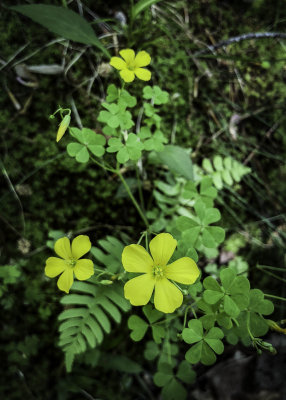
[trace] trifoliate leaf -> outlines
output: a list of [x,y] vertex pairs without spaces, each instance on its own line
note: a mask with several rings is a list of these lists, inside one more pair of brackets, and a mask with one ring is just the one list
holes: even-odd
[[194,383],[196,378],[196,374],[193,370],[188,362],[184,360],[180,363],[176,376],[178,378],[185,383],[190,383],[188,384]]

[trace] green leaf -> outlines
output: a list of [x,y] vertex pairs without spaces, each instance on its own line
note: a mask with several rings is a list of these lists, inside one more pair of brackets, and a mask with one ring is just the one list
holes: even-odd
[[198,227],[198,223],[194,220],[188,217],[185,216],[181,216],[177,218],[176,221],[177,228],[182,232],[184,232],[184,231],[194,227]]
[[214,166],[217,171],[223,171],[223,161],[221,156],[215,156],[213,160],[213,162]]
[[[205,341],[215,353],[219,354],[219,355],[223,353],[224,349],[224,346],[221,340],[219,340],[211,338],[205,338]],[[214,329],[216,328],[211,328]]]
[[189,155],[187,154],[186,150],[178,146],[169,145],[165,146],[163,151],[157,154],[158,159],[164,164],[165,164],[169,167],[170,171],[189,180],[193,180],[193,169],[191,159]]
[[161,0],[140,0],[133,6],[131,11],[133,19],[134,19],[143,11],[147,8],[152,6],[154,4],[160,1]]
[[215,291],[221,292],[221,288],[218,282],[212,277],[206,277],[203,282],[203,285],[205,289],[207,289]]
[[152,325],[151,327],[152,331],[153,338],[155,342],[155,343],[160,344],[162,342],[162,338],[166,337],[165,336],[165,330],[163,326]]
[[203,342],[201,339],[201,341],[197,343],[189,349],[185,355],[186,360],[190,363],[193,364],[194,364],[198,363],[201,359],[202,353]]
[[213,173],[213,171],[214,171],[211,163],[209,159],[204,159],[202,163],[202,165],[203,169],[204,169],[209,173]]
[[130,335],[131,338],[135,341],[139,341],[144,337],[146,332],[148,328],[148,325],[143,319],[136,315],[133,315],[129,317],[128,322],[128,326],[132,331]]
[[148,360],[153,360],[159,355],[160,351],[158,345],[152,341],[148,341],[150,342],[147,342],[145,351],[144,352],[144,357]]
[[81,163],[85,163],[88,162],[89,158],[89,154],[87,149],[86,146],[83,145],[79,143],[69,143],[67,147],[67,151],[69,155],[76,158],[76,162],[77,161]]
[[187,394],[186,390],[180,382],[173,377],[163,388],[162,393],[162,398],[168,400],[186,400]]
[[224,293],[220,291],[221,292],[210,290],[205,290],[203,294],[203,298],[205,302],[212,305],[217,303],[217,302],[223,298],[224,294]]
[[216,226],[209,226],[204,229],[210,234],[217,244],[219,244],[223,242],[225,237],[225,231],[223,228]]
[[234,318],[238,316],[240,312],[240,310],[236,304],[229,295],[225,295],[224,300],[224,309],[227,314]]
[[154,309],[150,304],[143,307],[143,312],[148,320],[150,324],[152,324],[157,321],[165,315],[161,312],[155,309]]
[[218,244],[214,239],[213,237],[208,230],[208,228],[204,228],[202,234],[202,241],[203,245],[207,248],[215,248],[219,245]]
[[250,329],[253,335],[256,337],[264,336],[268,331],[269,329],[269,327],[267,323],[264,318],[259,315],[255,313],[250,313]]
[[205,212],[205,217],[204,215],[203,221],[205,225],[209,225],[210,224],[218,221],[221,219],[221,215],[218,209],[214,208],[207,208]]
[[64,38],[88,45],[94,45],[110,59],[110,54],[106,48],[104,47],[96,36],[90,24],[81,16],[68,8],[41,4],[34,4],[32,5],[13,6],[11,9],[20,13],[30,18],[34,21],[40,24],[52,32]]
[[220,278],[222,285],[227,291],[230,290],[231,287],[234,282],[235,278],[236,278],[236,274],[233,269],[228,268],[224,268],[220,273]]
[[185,383],[190,383],[188,384],[194,383],[196,378],[196,374],[191,367],[188,362],[184,360],[184,361],[181,362],[178,368],[178,373],[177,371],[176,377],[183,381]]
[[202,343],[201,356],[201,360],[202,364],[207,365],[211,365],[215,363],[216,361],[216,357],[214,352],[208,344],[204,341]]
[[157,372],[156,374],[155,372],[154,379],[153,377],[155,385],[161,387],[165,386],[172,378],[173,376],[173,374],[168,375],[161,372]]
[[203,328],[202,324],[200,320],[192,319],[194,320],[190,320],[188,324],[188,328],[184,328],[182,335],[184,341],[189,344],[195,343],[202,339],[203,335]]

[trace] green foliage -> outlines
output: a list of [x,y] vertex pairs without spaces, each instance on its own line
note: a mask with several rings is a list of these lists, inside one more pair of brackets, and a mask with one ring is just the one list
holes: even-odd
[[116,157],[118,162],[123,164],[127,162],[129,159],[133,161],[138,161],[141,156],[141,151],[142,153],[143,146],[136,135],[131,132],[128,136],[125,144],[118,138],[113,138],[109,139],[108,144],[107,152],[112,153],[117,153]]
[[[189,181],[185,184],[183,193],[182,194],[183,198],[184,198],[193,202],[195,202],[199,199],[203,201],[205,205],[209,208],[213,207],[214,200],[217,196],[217,191],[212,185],[213,183],[211,178],[209,177],[205,177],[199,182],[195,182]],[[198,191],[198,187],[199,185],[199,189]]]
[[14,6],[10,8],[30,18],[48,29],[52,32],[60,36],[73,41],[81,43],[95,46],[104,54],[108,57],[110,57],[108,50],[104,47],[96,36],[91,26],[82,16],[67,8],[41,4],[34,4],[30,5]]
[[123,271],[121,259],[122,252],[124,248],[124,244],[116,238],[112,236],[108,236],[104,239],[100,239],[97,243],[101,246],[99,247],[91,247],[91,253],[97,262],[98,261],[104,268],[102,271],[103,276],[106,272],[112,275],[119,273]]
[[154,376],[154,382],[157,386],[162,387],[162,392],[161,392],[163,399],[170,400],[177,400],[175,399],[184,400],[187,398],[187,392],[186,390],[180,381],[189,384],[194,383],[196,374],[191,367],[186,361],[182,361],[179,365],[176,374],[170,364],[164,363],[159,364],[158,369]]
[[237,276],[233,269],[227,268],[220,272],[221,287],[214,278],[210,277],[205,278],[203,284],[205,289],[203,297],[205,302],[211,305],[215,304],[219,302],[223,302],[223,307],[226,313],[227,314],[232,317],[237,317],[241,311],[247,307],[249,300],[249,294],[250,286],[249,282],[247,278],[242,276]]
[[69,143],[67,147],[67,151],[70,156],[75,157],[76,161],[81,162],[79,163],[84,163],[88,162],[89,158],[89,151],[94,155],[98,157],[102,157],[105,152],[104,146],[106,141],[104,136],[97,134],[93,131],[91,129],[85,128],[81,130],[77,128],[70,128],[70,132],[73,137],[78,140],[79,143],[75,142]]
[[131,12],[131,14],[134,20],[141,12],[142,12],[147,8],[160,1],[162,0],[140,0],[132,7]]
[[159,344],[165,336],[165,331],[164,327],[157,324],[156,323],[162,318],[164,314],[155,309],[152,309],[152,305],[147,305],[143,307],[143,311],[149,323],[148,323],[140,317],[136,315],[130,316],[128,320],[128,326],[132,331],[130,336],[135,342],[142,340],[146,333],[149,327],[151,327],[153,338],[155,342]]
[[170,171],[189,180],[193,180],[193,175],[192,162],[189,155],[186,150],[178,146],[169,145],[165,146],[164,150],[157,154],[156,156],[162,164],[167,165]]
[[225,236],[225,232],[223,228],[217,226],[209,225],[220,220],[221,216],[219,210],[215,208],[206,207],[205,203],[198,199],[194,205],[194,208],[196,215],[190,216],[191,217],[182,216],[178,218],[176,223],[179,230],[182,234],[182,240],[190,246],[200,249],[202,245],[208,248],[214,248],[223,242]]
[[110,317],[117,323],[121,323],[121,311],[125,312],[129,310],[131,304],[123,297],[122,288],[116,284],[109,286],[97,287],[95,278],[91,278],[88,282],[74,282],[72,289],[75,293],[67,295],[62,298],[61,303],[70,306],[59,315],[59,320],[62,321],[59,328],[60,333],[59,344],[65,353],[65,360],[67,371],[71,371],[72,366],[75,355],[86,351],[88,347],[93,348],[101,343],[105,333],[110,333],[111,329]]
[[143,98],[149,100],[151,100],[151,103],[158,105],[166,104],[168,102],[169,96],[168,92],[161,90],[162,89],[158,86],[156,85],[152,87],[150,86],[145,86],[143,90]]
[[213,182],[217,189],[222,189],[224,183],[230,186],[234,184],[234,182],[240,182],[241,178],[246,174],[250,173],[251,169],[247,167],[230,157],[225,157],[224,159],[220,156],[216,155],[214,158],[212,163],[209,159],[204,159],[202,165],[203,169],[213,178]]
[[223,344],[221,340],[224,336],[224,334],[222,330],[216,327],[212,327],[206,334],[204,331],[202,323],[200,320],[191,320],[188,324],[188,328],[185,328],[182,333],[183,340],[187,343],[193,345],[187,352],[185,356],[187,361],[192,364],[195,364],[200,361],[203,365],[210,365],[216,362],[216,354],[222,354],[224,350]]

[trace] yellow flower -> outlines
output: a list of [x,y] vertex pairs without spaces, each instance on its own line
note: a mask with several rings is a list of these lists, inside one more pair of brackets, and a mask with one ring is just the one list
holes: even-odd
[[66,115],[61,122],[58,129],[57,135],[56,142],[60,142],[59,141],[63,136],[69,126],[71,119],[70,115]]
[[124,49],[119,52],[122,58],[118,57],[112,57],[110,61],[110,65],[120,71],[121,78],[126,82],[131,82],[135,79],[135,75],[140,79],[144,81],[149,81],[151,78],[151,72],[143,67],[149,65],[151,61],[150,55],[145,51],[141,51],[135,56],[135,52],[131,49]]
[[79,259],[85,254],[91,250],[91,243],[87,235],[78,235],[72,242],[71,246],[70,241],[66,236],[56,241],[54,249],[57,255],[62,258],[54,257],[49,257],[46,262],[45,271],[46,276],[52,278],[61,274],[57,283],[59,289],[68,293],[73,283],[74,273],[78,280],[85,280],[90,278],[94,274],[93,263],[90,259]]
[[181,291],[172,283],[168,280],[170,279],[183,284],[194,284],[200,273],[195,261],[188,257],[183,257],[168,265],[167,264],[173,253],[177,245],[177,241],[169,233],[161,233],[152,239],[149,246],[152,258],[142,246],[134,244],[125,247],[122,254],[122,263],[125,270],[129,272],[145,273],[130,280],[124,285],[124,296],[129,299],[131,304],[137,306],[144,305],[148,303],[155,287],[154,303],[156,309],[165,313],[171,313],[181,305],[183,301],[183,296]]

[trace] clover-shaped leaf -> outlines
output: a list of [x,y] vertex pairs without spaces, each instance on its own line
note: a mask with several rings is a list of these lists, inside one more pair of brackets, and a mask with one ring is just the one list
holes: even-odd
[[205,334],[201,320],[190,320],[188,324],[188,328],[185,328],[182,333],[183,340],[187,343],[193,345],[187,352],[185,356],[186,360],[192,364],[195,364],[200,361],[205,365],[209,365],[213,364],[216,360],[216,354],[222,354],[224,348],[223,344],[221,340],[224,336],[223,331],[219,328],[213,327]]
[[186,399],[187,393],[185,389],[181,383],[180,383],[179,379],[186,383],[194,383],[196,375],[189,364],[185,361],[182,361],[179,366],[176,374],[175,375],[171,365],[167,363],[160,363],[158,366],[158,372],[154,376],[154,382],[158,387],[163,387],[162,394],[163,398],[167,400],[175,400],[179,399],[182,400]]
[[145,347],[144,355],[145,359],[149,360],[153,360],[160,354],[160,350],[157,344],[152,341],[148,341],[146,344],[146,349]]
[[144,149],[148,151],[153,151],[160,152],[164,150],[164,143],[168,142],[167,141],[167,140],[164,136],[164,135],[160,130],[156,130],[152,136],[152,137],[144,141]]
[[210,226],[208,225],[216,222],[221,218],[219,210],[215,208],[208,208],[202,200],[197,200],[194,206],[196,214],[192,218],[184,216],[180,216],[177,220],[177,228],[182,232],[182,240],[186,241],[191,246],[198,248],[202,245],[208,248],[213,248],[217,247],[219,243],[223,241],[225,236],[225,232],[223,228],[216,226]]
[[123,106],[124,108],[128,107],[132,108],[136,105],[137,101],[135,97],[130,95],[128,91],[124,89],[119,89],[113,84],[112,84],[108,86],[107,91],[107,95],[106,100],[108,103],[112,103],[118,100],[118,104],[119,108]]
[[251,291],[250,289],[249,304],[249,310],[259,313],[259,314],[268,315],[272,314],[274,310],[274,307],[272,302],[266,299],[264,299],[264,294],[261,290],[257,289],[252,289]]
[[249,282],[247,278],[242,276],[237,276],[234,270],[230,268],[224,268],[220,273],[220,278],[222,286],[212,277],[205,278],[203,284],[206,289],[203,294],[203,298],[206,303],[212,305],[217,303],[222,300],[223,304],[224,311],[230,316],[236,318],[239,314],[239,313],[247,307],[249,302],[249,296],[250,286]]
[[136,315],[130,316],[128,320],[128,326],[132,331],[130,337],[135,341],[140,341],[145,335],[147,331],[148,327],[151,327],[153,338],[156,343],[160,344],[165,335],[165,329],[161,326],[155,324],[164,314],[157,310],[153,309],[151,305],[147,305],[143,307],[143,312],[148,320],[148,323],[140,317]]
[[143,148],[143,146],[138,137],[134,133],[130,133],[125,144],[122,142],[120,138],[113,138],[109,139],[108,144],[107,152],[112,153],[117,152],[117,158],[118,162],[122,163],[122,164],[126,162],[130,159],[136,161],[141,157],[141,153]]
[[119,105],[113,103],[111,104],[106,103],[102,103],[102,106],[107,109],[100,112],[98,117],[98,121],[106,123],[109,127],[115,129],[119,127],[119,125],[122,130],[127,130],[131,128],[134,124],[132,120],[132,116],[130,112],[126,110],[126,105],[121,104]]
[[97,157],[101,157],[105,152],[104,146],[106,141],[104,136],[97,134],[91,129],[84,128],[81,130],[77,128],[71,128],[70,130],[71,136],[78,140],[79,143],[71,142],[67,147],[67,151],[70,156],[75,157],[78,162],[83,163],[88,162],[89,158],[89,151]]
[[208,209],[209,208],[213,206],[213,201],[217,196],[217,190],[212,184],[212,179],[208,177],[205,177],[201,180],[200,184],[200,188],[199,191],[197,185],[195,182],[189,181],[185,184],[183,193],[182,194],[183,198],[188,199],[195,201],[199,199],[201,199]]
[[152,100],[154,104],[159,105],[164,104],[168,102],[169,96],[168,92],[161,90],[160,87],[155,85],[156,86],[150,87],[152,86],[145,86],[143,90],[143,98]]

